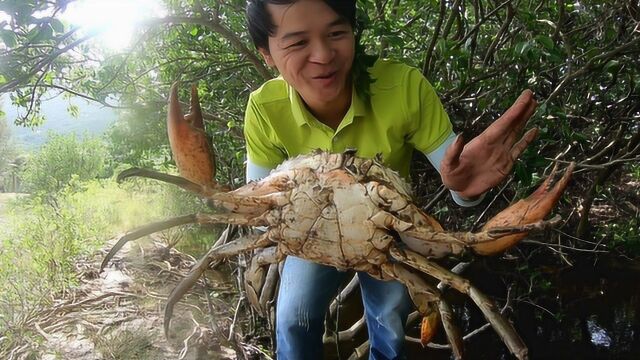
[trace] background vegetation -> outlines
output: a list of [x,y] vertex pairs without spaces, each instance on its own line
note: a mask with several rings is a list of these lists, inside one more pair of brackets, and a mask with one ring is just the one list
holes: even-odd
[[[639,185],[640,179],[640,6],[637,0],[604,1],[444,0],[359,0],[360,17],[367,27],[362,40],[370,54],[397,59],[421,69],[439,93],[457,129],[469,138],[482,130],[513,102],[523,89],[532,88],[541,105],[529,125],[540,127],[540,136],[518,163],[512,179],[489,195],[481,210],[454,209],[439,187],[436,174],[416,157],[414,182],[425,207],[437,215],[448,228],[472,228],[528,190],[555,163],[578,162],[578,170],[559,211],[566,224],[548,237],[544,245],[525,246],[513,253],[521,270],[504,281],[518,283],[516,298],[535,302],[537,294],[555,290],[540,273],[540,264],[558,269],[613,259],[627,269],[640,255]],[[5,184],[18,167],[24,190],[34,194],[20,205],[20,220],[8,238],[20,239],[20,245],[2,243],[2,256],[26,255],[33,268],[27,271],[19,264],[5,272],[8,262],[2,261],[2,274],[30,274],[53,277],[50,286],[60,291],[73,282],[69,271],[60,276],[51,270],[72,267],[74,259],[114,232],[108,223],[115,219],[148,217],[121,214],[122,209],[106,205],[120,196],[106,178],[124,164],[173,169],[165,133],[165,100],[172,82],[197,83],[208,131],[212,134],[221,164],[220,182],[240,184],[243,178],[242,116],[249,93],[275,74],[262,63],[246,34],[243,13],[245,0],[165,0],[167,15],[142,23],[132,46],[124,52],[109,52],[89,45],[90,37],[59,18],[71,1],[7,0],[0,2],[0,10],[11,17],[0,22],[0,93],[9,94],[13,103],[25,109],[20,117],[6,120],[34,128],[45,121],[39,111],[43,94],[54,92],[76,95],[119,110],[120,117],[103,140],[53,136],[40,152],[25,159],[12,147],[4,124],[0,120],[0,170]],[[109,197],[91,219],[86,219],[86,208],[103,191]],[[5,292],[3,305],[23,296],[27,286]],[[136,187],[126,194],[143,194],[145,190]],[[55,241],[59,246],[42,247],[42,242]],[[187,86],[182,86],[182,99],[187,99]],[[2,330],[7,318],[0,318],[0,337]],[[153,203],[154,191],[143,202]]]

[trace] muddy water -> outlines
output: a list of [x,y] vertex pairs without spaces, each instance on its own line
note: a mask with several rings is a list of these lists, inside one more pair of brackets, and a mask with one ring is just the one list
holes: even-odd
[[[632,263],[621,264],[615,261],[604,260],[597,264],[587,263],[553,273],[551,269],[546,280],[550,281],[545,291],[535,291],[519,295],[520,299],[512,302],[513,312],[509,316],[528,347],[531,359],[640,359],[640,269]],[[488,329],[466,343],[467,359],[513,359],[493,331]],[[485,321],[474,305],[464,300],[457,308],[458,319],[466,333],[478,327]],[[449,359],[451,353],[441,350],[422,350],[412,345],[410,358]],[[500,287],[499,282],[476,279],[474,283],[481,284],[484,291],[491,292],[491,286]]]
[[[640,264],[628,263],[624,264],[611,260],[602,260],[595,265],[591,262],[561,270],[548,268],[531,290],[526,289],[513,290],[513,294],[517,299],[511,302],[513,311],[508,316],[513,322],[528,347],[531,359],[640,359]],[[491,360],[500,359],[514,359],[490,327],[465,343],[466,354],[465,359]],[[485,324],[483,316],[469,299],[450,290],[446,296],[454,306],[457,318],[456,322],[465,334]],[[499,298],[506,293],[504,277],[488,271],[486,264],[475,264],[466,270],[464,275],[485,292]],[[424,349],[419,344],[408,344],[409,359],[452,359],[450,350]],[[361,306],[357,295],[341,312],[351,320],[342,322],[347,327],[359,318],[359,310],[353,310]],[[352,348],[366,339],[366,331],[361,331],[354,341],[340,343],[341,359],[348,358]],[[327,346],[325,359],[338,359],[334,344]],[[438,334],[434,342],[447,344],[443,334]],[[537,289],[542,281],[547,282],[543,290]],[[417,336],[417,329],[413,329],[410,335]],[[500,270],[510,271],[508,267]]]
[[518,315],[521,319],[519,324],[530,347],[533,358],[548,359],[558,358],[567,359],[640,359],[640,272],[632,263],[622,264],[617,262],[604,260],[600,265],[586,264],[561,272],[552,284],[558,295],[554,298],[541,299],[540,305],[547,304],[555,316],[539,314],[539,311],[519,307]]

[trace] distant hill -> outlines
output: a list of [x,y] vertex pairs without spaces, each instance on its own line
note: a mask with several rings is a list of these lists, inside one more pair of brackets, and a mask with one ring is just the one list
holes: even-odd
[[[42,126],[32,129],[13,125],[18,113],[16,108],[12,105],[8,96],[4,95],[0,99],[0,109],[5,112],[6,119],[11,131],[12,139],[24,149],[37,149],[46,141],[47,133],[51,131],[61,134],[75,133],[79,135],[86,133],[92,135],[102,135],[117,118],[117,113],[112,109],[103,107],[79,98],[65,99],[60,96],[42,102],[42,112],[45,117],[45,122]],[[78,118],[75,118],[68,113],[67,109],[70,104],[76,105],[80,109]]]

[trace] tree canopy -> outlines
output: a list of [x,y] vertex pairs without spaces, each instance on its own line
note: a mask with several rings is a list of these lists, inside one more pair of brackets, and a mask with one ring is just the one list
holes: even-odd
[[[578,2],[558,1],[486,0],[358,0],[359,18],[367,27],[362,40],[369,54],[397,59],[419,68],[437,90],[459,132],[476,134],[508,107],[524,88],[532,89],[541,104],[530,125],[540,127],[539,139],[525,155],[516,169],[517,179],[527,186],[538,169],[552,160],[560,162],[578,161],[580,193],[575,195],[580,207],[571,220],[577,222],[574,235],[580,238],[588,235],[590,209],[616,170],[623,168],[628,173],[637,172],[640,132],[640,7],[636,0],[616,1],[589,0]],[[249,39],[245,26],[243,0],[165,0],[166,16],[146,20],[139,25],[135,39],[127,50],[119,52],[100,50],[89,43],[95,33],[87,33],[60,18],[72,0],[5,0],[0,5],[0,11],[7,15],[0,19],[0,93],[9,93],[13,102],[25,109],[21,117],[11,120],[26,126],[36,126],[44,121],[38,110],[43,94],[57,92],[79,96],[123,111],[124,117],[111,131],[117,155],[123,161],[150,164],[168,160],[169,154],[163,124],[165,100],[172,82],[197,83],[205,113],[205,120],[225,166],[222,175],[231,179],[240,177],[243,148],[241,132],[243,114],[248,94],[275,73],[264,65]],[[637,208],[627,207],[619,211],[637,217]]]
[[[551,283],[538,279],[545,266],[571,267],[579,260],[593,268],[594,258],[608,252],[619,259],[640,259],[640,162],[640,0],[529,1],[513,0],[358,0],[358,17],[365,27],[361,42],[369,55],[399,60],[420,69],[438,93],[457,130],[470,139],[505,111],[526,87],[534,91],[540,105],[528,126],[540,128],[539,136],[517,163],[513,177],[484,198],[485,210],[449,209],[434,172],[416,156],[413,175],[418,200],[450,229],[472,230],[492,211],[518,198],[555,163],[563,166],[574,160],[577,164],[572,183],[557,210],[564,222],[545,242],[513,250],[524,265],[499,274],[513,285],[506,297],[528,301],[541,311],[534,298]],[[50,143],[28,161],[22,175],[34,192],[67,194],[73,190],[65,185],[108,174],[110,164],[161,167],[172,165],[165,123],[167,98],[171,84],[182,82],[180,99],[187,99],[189,83],[197,83],[208,133],[212,135],[218,158],[220,183],[239,183],[243,180],[244,141],[242,137],[243,115],[249,94],[277,72],[265,66],[249,38],[244,19],[245,0],[161,0],[166,12],[139,24],[130,46],[122,51],[96,47],[98,32],[85,30],[65,20],[64,13],[78,0],[0,0],[0,93],[22,110],[17,118],[5,120],[33,128],[46,121],[39,109],[45,98],[58,95],[79,97],[119,110],[119,120],[109,129],[107,145],[95,139],[81,141],[76,137],[52,136]],[[85,236],[73,226],[86,230],[83,209],[77,216],[55,211],[65,222],[55,228],[64,234],[48,233],[49,225],[40,228],[44,240],[51,236],[65,240]],[[6,126],[0,115],[0,175],[14,157]],[[43,211],[40,217],[49,220],[51,211]],[[36,239],[35,244],[46,249],[47,243]],[[554,322],[552,336],[559,334]],[[577,337],[588,339],[584,330]],[[187,201],[178,201],[183,206],[191,206]],[[536,331],[529,339],[541,337]],[[10,167],[14,176],[17,166]]]

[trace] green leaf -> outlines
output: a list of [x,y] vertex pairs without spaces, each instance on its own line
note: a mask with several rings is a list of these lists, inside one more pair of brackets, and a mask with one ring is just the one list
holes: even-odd
[[43,80],[44,83],[48,84],[52,84],[54,79],[54,73],[50,72],[47,72],[44,77]]
[[67,107],[67,111],[72,117],[77,119],[79,116],[79,107],[76,105],[71,104]]
[[28,37],[34,42],[42,42],[47,40],[51,40],[53,37],[53,29],[50,24],[44,24],[40,27],[34,28],[33,30],[29,32]]
[[550,37],[543,35],[539,35],[535,37],[535,40],[541,44],[544,48],[548,50],[552,50],[555,46],[554,42],[553,41]]
[[51,23],[50,24],[54,31],[58,33],[63,33],[65,29],[64,23],[58,19],[52,19]]
[[387,35],[389,36],[385,36],[385,37],[390,45],[398,47],[402,47],[404,44],[404,40],[402,37],[395,35]]
[[441,39],[437,41],[436,48],[441,55],[447,54],[446,53],[448,48],[446,39]]
[[525,56],[531,48],[531,43],[528,41],[524,42],[521,42],[515,45],[515,46],[514,50],[517,55],[521,56]]
[[529,171],[523,163],[519,162],[517,162],[514,166],[515,178],[525,186],[530,186],[532,181],[532,175],[531,171]]
[[197,36],[199,31],[199,28],[194,26],[194,27],[191,28],[190,33],[193,36]]
[[15,10],[15,19],[18,26],[24,25],[28,23],[32,23],[36,19],[32,16],[33,8],[33,4],[20,4]]
[[606,72],[613,74],[618,72],[620,68],[620,62],[616,60],[610,60],[604,65],[603,70]]
[[16,46],[17,44],[17,40],[16,36],[13,31],[2,29],[4,30],[0,30],[0,39],[1,37],[4,43],[7,48],[12,48]]

